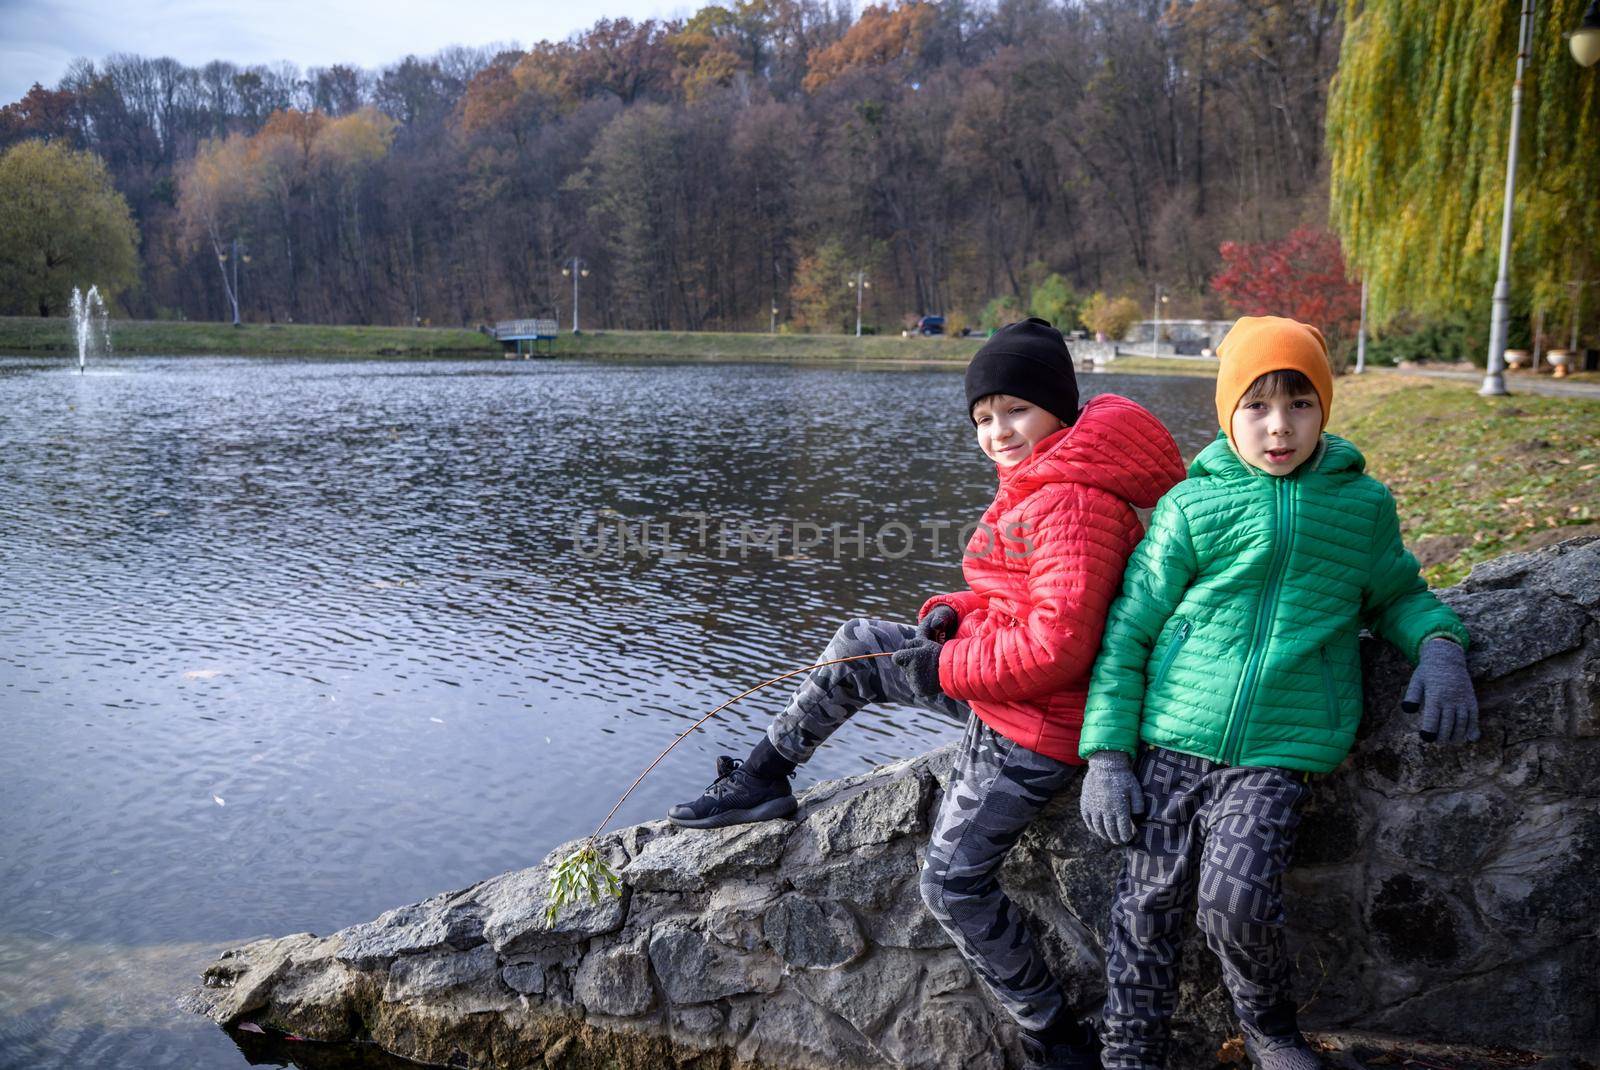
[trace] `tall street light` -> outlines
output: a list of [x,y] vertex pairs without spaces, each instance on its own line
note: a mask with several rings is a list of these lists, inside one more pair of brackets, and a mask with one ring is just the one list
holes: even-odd
[[1358,341],[1355,370],[1356,374],[1364,373],[1366,362],[1368,290],[1367,281],[1364,277],[1361,285],[1360,308],[1360,315],[1358,331]]
[[1534,0],[1522,0],[1516,73],[1513,89],[1509,144],[1503,205],[1498,277],[1494,288],[1488,358],[1485,377],[1479,393],[1485,396],[1500,396],[1508,394],[1504,379],[1504,360],[1509,318],[1509,269],[1511,250],[1515,181],[1524,73],[1531,45]]
[[1152,329],[1152,345],[1151,356],[1159,356],[1159,326],[1162,308],[1170,299],[1170,295],[1165,292],[1165,288],[1160,284],[1155,284],[1155,301],[1153,306]]
[[[1509,317],[1509,275],[1515,182],[1524,72],[1531,47],[1534,0],[1522,0],[1516,74],[1513,89],[1510,134],[1502,219],[1502,227],[1498,275],[1494,292],[1487,370],[1479,394],[1488,396],[1507,395],[1504,379],[1504,359]],[[1600,60],[1600,0],[1591,0],[1578,29],[1567,34],[1570,52],[1580,65],[1588,68]]]
[[870,287],[870,281],[866,279],[864,271],[859,269],[850,279],[855,288],[857,300],[855,334],[857,338],[861,337],[862,329],[862,310],[863,290]]
[[232,275],[231,288],[228,284],[227,266],[231,253],[217,251],[219,265],[223,270],[224,281],[232,307],[233,315],[232,325],[237,328],[241,326],[238,270],[241,259],[247,264],[251,258],[247,250],[241,253],[239,240],[236,236],[231,243]]
[[590,273],[585,261],[577,257],[573,257],[565,263],[562,269],[563,276],[571,276],[573,285],[572,312],[572,331],[574,335],[580,334],[578,305],[579,285],[580,276],[586,278]]

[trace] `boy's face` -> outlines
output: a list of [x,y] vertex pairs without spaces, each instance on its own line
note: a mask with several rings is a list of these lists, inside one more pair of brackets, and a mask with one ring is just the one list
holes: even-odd
[[1238,402],[1232,417],[1229,436],[1237,452],[1246,462],[1275,476],[1287,475],[1312,455],[1320,439],[1322,416],[1321,402],[1314,392],[1281,393],[1252,399],[1248,394]]
[[973,408],[972,417],[975,422],[978,443],[985,455],[1002,467],[1012,467],[1026,459],[1040,441],[1066,426],[1058,417],[1033,403],[1013,396],[1001,394],[980,399]]

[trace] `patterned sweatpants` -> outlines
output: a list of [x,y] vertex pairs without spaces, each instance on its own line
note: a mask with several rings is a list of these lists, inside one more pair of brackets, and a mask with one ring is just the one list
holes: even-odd
[[1186,917],[1192,903],[1209,948],[1216,954],[1240,1024],[1264,1036],[1285,1036],[1297,1031],[1291,988],[1291,964],[1285,950],[1282,876],[1289,864],[1301,808],[1310,791],[1305,774],[1274,768],[1231,767],[1160,748],[1145,748],[1136,765],[1147,810],[1126,856],[1111,914],[1107,952],[1108,992],[1105,1008],[1103,1066],[1109,1070],[1157,1070],[1165,1066],[1170,1020],[1177,1000],[1179,955]]
[[[942,695],[931,701],[915,697],[903,672],[885,657],[814,670],[767,732],[774,747],[792,761],[801,762],[856,711],[873,702],[915,704],[968,722],[948,787],[934,821],[920,883],[922,898],[979,977],[1022,1028],[1041,1031],[1064,1009],[1064,998],[1018,908],[1001,889],[997,877],[1003,858],[1043,807],[1081,768],[1038,754],[992,731],[961,702]],[[818,661],[901,648],[916,634],[914,626],[859,618],[843,625]]]

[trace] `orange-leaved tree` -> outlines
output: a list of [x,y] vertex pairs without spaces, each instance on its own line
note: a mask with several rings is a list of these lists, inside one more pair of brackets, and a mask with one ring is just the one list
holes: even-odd
[[920,0],[906,0],[897,7],[881,4],[867,7],[853,26],[839,39],[812,54],[803,86],[807,92],[815,92],[851,70],[886,66],[920,54],[922,45],[937,18],[934,5]]

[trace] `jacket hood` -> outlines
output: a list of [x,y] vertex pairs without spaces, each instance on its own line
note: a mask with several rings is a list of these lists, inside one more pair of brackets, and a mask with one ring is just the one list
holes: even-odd
[[1048,483],[1067,482],[1091,485],[1114,495],[1139,508],[1150,508],[1183,477],[1184,469],[1176,443],[1159,419],[1134,401],[1117,395],[1106,394],[1095,397],[1082,407],[1075,422],[1041,441],[1033,455],[1011,470],[1000,469],[1000,485],[1007,492],[1027,494]]
[[[1188,475],[1192,478],[1210,476],[1225,478],[1275,477],[1244,462],[1231,445],[1225,432],[1218,432],[1216,439],[1204,448],[1188,466]],[[1365,470],[1365,458],[1352,443],[1336,435],[1323,432],[1316,455],[1288,478],[1306,471],[1314,471],[1324,475],[1344,473],[1359,475]]]

